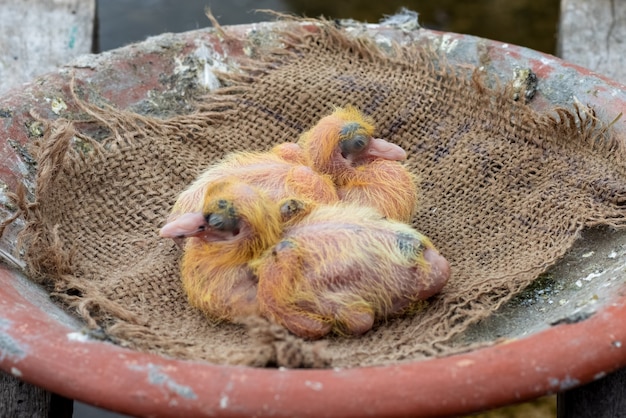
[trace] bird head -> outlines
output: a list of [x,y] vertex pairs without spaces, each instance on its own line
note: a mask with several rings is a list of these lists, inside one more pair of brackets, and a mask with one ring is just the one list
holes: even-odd
[[174,220],[166,224],[160,231],[162,237],[177,239],[194,238],[195,244],[204,244],[221,251],[231,250],[245,258],[260,254],[263,250],[278,241],[282,231],[281,210],[278,203],[274,202],[258,189],[235,179],[228,179],[210,184],[206,189],[201,212],[192,212],[183,214]]
[[301,136],[299,143],[303,148],[314,168],[325,174],[336,175],[344,170],[365,164],[376,159],[380,159],[398,161],[406,159],[406,153],[402,148],[383,139],[374,137],[374,126],[372,120],[364,115],[354,107],[348,106],[343,108],[336,108],[333,113],[323,118],[312,128]]

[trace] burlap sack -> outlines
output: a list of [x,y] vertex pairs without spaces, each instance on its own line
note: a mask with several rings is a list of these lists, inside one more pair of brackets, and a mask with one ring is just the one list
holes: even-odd
[[[223,364],[302,367],[380,365],[447,354],[468,348],[452,344],[452,338],[491,313],[523,289],[564,254],[584,227],[603,224],[624,225],[626,186],[623,145],[600,126],[590,110],[557,110],[541,115],[514,99],[505,88],[490,89],[468,70],[455,70],[417,45],[389,52],[382,51],[370,40],[352,38],[329,22],[320,22],[320,33],[302,32],[297,24],[286,25],[283,51],[256,51],[259,58],[246,77],[226,80],[231,86],[200,100],[195,113],[161,120],[121,111],[85,105],[85,111],[111,134],[101,143],[86,137],[71,121],[56,121],[50,125],[34,156],[38,162],[38,180],[35,201],[24,207],[27,224],[22,239],[31,277],[50,286],[52,294],[94,328],[100,327],[112,341],[128,347],[186,359],[200,359]],[[212,322],[188,305],[180,285],[178,265],[181,252],[171,241],[158,238],[158,232],[179,192],[205,167],[229,151],[265,149],[278,142],[293,141],[335,106],[358,106],[378,123],[378,134],[402,146],[410,154],[406,165],[420,177],[420,204],[413,225],[428,236],[452,264],[453,276],[444,291],[415,316],[390,320],[359,338],[330,337],[319,343],[307,343],[258,318],[245,326]]]

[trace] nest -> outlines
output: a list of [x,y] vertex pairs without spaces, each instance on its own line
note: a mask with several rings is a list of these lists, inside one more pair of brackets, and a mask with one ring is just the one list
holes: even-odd
[[[382,48],[366,35],[352,36],[328,21],[315,21],[314,32],[298,22],[286,22],[278,34],[281,49],[266,48],[245,40],[256,58],[241,73],[220,76],[223,87],[195,101],[192,112],[160,119],[78,100],[90,122],[67,120],[46,121],[47,130],[32,153],[37,162],[37,189],[32,201],[22,203],[26,226],[20,237],[30,277],[46,285],[57,300],[117,344],[164,355],[223,364],[300,367],[345,367],[388,364],[445,355],[470,348],[454,342],[467,328],[490,315],[564,255],[585,227],[600,225],[622,226],[625,218],[626,174],[622,144],[602,127],[589,109],[556,109],[544,114],[515,99],[510,87],[487,88],[478,71],[450,67],[442,57],[420,45]],[[452,278],[441,294],[430,300],[427,307],[414,315],[388,320],[359,338],[329,337],[317,343],[306,342],[259,318],[242,325],[213,322],[188,305],[179,278],[180,249],[173,243],[159,238],[157,234],[179,192],[209,164],[234,150],[264,150],[279,142],[293,141],[335,106],[356,105],[377,122],[377,134],[403,147],[408,153],[407,167],[419,177],[419,209],[411,224],[429,237],[452,265]],[[95,127],[106,133],[104,139],[93,139]],[[235,36],[220,28],[226,43]]]

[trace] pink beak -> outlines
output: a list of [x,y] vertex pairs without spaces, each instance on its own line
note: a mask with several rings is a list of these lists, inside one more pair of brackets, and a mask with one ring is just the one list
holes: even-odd
[[173,220],[164,225],[160,231],[160,236],[166,238],[184,238],[201,235],[206,229],[206,221],[202,213],[198,212],[193,213],[186,213]]
[[370,143],[365,153],[369,156],[393,161],[401,161],[406,159],[407,155],[405,151],[399,146],[395,144],[389,142],[381,138],[371,138]]

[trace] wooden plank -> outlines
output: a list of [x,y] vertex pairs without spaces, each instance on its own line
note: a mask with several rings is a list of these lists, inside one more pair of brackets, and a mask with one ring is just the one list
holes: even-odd
[[[25,82],[31,81],[39,75],[53,71],[75,57],[92,51],[95,13],[95,0],[0,0],[0,32],[0,94]],[[71,418],[73,413],[73,401],[51,393],[22,381],[6,373],[0,371],[0,415],[4,417],[29,418],[43,418],[48,417]]]
[[95,11],[95,0],[57,0],[53,1],[37,0],[0,0],[0,32],[0,94],[20,84],[31,80],[40,75],[54,70],[79,55],[91,52],[92,48]]
[[608,418],[623,417],[626,412],[626,369],[621,369],[601,379],[557,395],[557,407],[558,413],[557,418]]
[[557,48],[557,54],[568,61],[581,65],[618,81],[626,83],[626,13],[626,2],[617,0],[561,0],[561,12]]
[[[558,55],[568,61],[588,68],[622,83],[626,83],[626,19],[626,3],[618,0],[561,0],[561,13],[558,38]],[[608,418],[624,416],[626,409],[626,369],[621,369],[603,378],[583,386],[558,394],[557,399],[558,418]]]
[[2,417],[25,418],[43,418],[47,417],[64,418],[71,418],[73,413],[73,401],[50,393],[44,390],[21,381],[6,373],[0,371],[0,413]]

